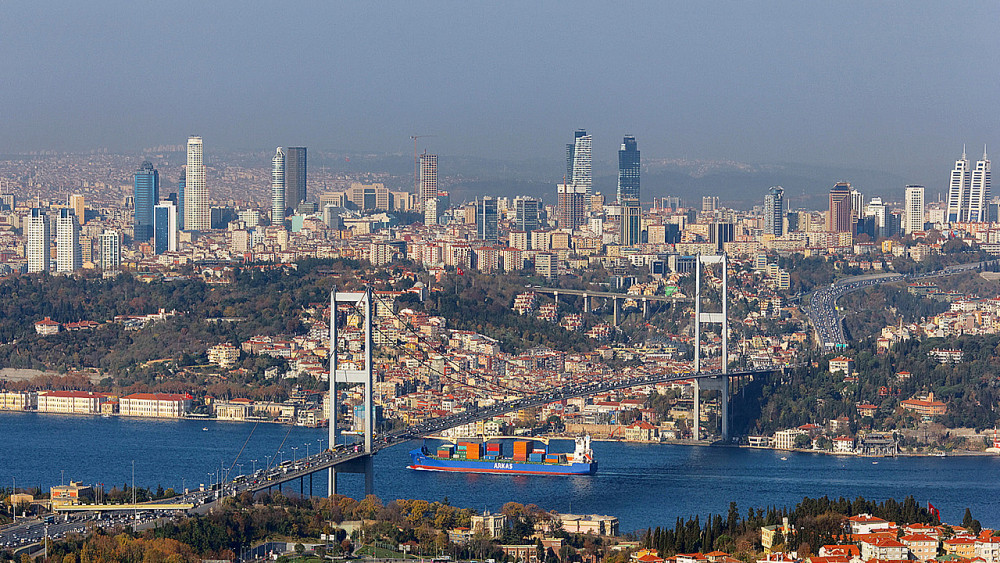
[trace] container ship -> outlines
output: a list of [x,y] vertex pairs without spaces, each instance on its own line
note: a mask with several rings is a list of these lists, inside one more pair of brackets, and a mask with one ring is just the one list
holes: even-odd
[[409,452],[413,463],[407,467],[415,470],[465,472],[499,474],[576,475],[594,474],[597,470],[597,463],[594,459],[589,435],[575,438],[575,448],[572,454],[548,452],[545,444],[531,441],[514,441],[509,457],[504,455],[508,444],[503,442],[460,442],[456,445],[450,444],[439,445],[433,453],[424,446]]

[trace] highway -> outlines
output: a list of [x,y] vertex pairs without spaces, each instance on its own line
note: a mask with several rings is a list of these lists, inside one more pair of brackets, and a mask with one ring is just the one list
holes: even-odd
[[810,323],[814,326],[819,344],[826,350],[847,347],[847,342],[843,329],[842,318],[836,310],[836,303],[843,295],[869,287],[882,284],[903,281],[913,281],[967,272],[982,267],[986,262],[976,262],[972,263],[952,266],[937,271],[913,275],[891,274],[874,274],[845,278],[812,293],[810,303],[806,310]]

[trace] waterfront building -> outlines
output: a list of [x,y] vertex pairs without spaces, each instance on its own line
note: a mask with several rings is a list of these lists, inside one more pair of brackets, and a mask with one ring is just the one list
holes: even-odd
[[476,199],[476,217],[477,239],[487,241],[495,244],[498,240],[498,216],[497,201],[494,197],[484,196],[486,197]]
[[904,230],[905,234],[911,234],[915,232],[922,232],[924,229],[924,204],[925,190],[924,186],[916,185],[907,185],[905,188],[904,211]]
[[780,185],[769,188],[768,194],[764,196],[763,213],[763,233],[773,235],[777,237],[782,236],[784,227],[783,214],[783,189]]
[[279,226],[284,224],[285,220],[286,203],[285,194],[285,157],[282,147],[277,147],[276,152],[272,160],[271,184],[272,188],[272,199],[271,224]]
[[37,409],[37,399],[38,393],[33,391],[0,391],[0,410],[13,410],[18,411],[29,410],[33,410]]
[[188,139],[187,148],[187,165],[185,170],[186,176],[184,190],[184,201],[182,210],[184,214],[184,229],[192,231],[205,231],[211,229],[209,199],[206,181],[206,171],[203,159],[203,142],[201,136],[192,136]]
[[178,210],[172,201],[164,200],[154,207],[154,254],[161,254],[165,252],[170,252],[177,251],[178,225]]
[[285,151],[285,196],[286,208],[296,209],[298,204],[307,200],[307,147],[287,147]]
[[80,228],[72,208],[61,208],[57,219],[56,230],[56,250],[57,256],[56,271],[66,273],[75,271],[82,267],[82,256],[79,238]]
[[149,241],[153,236],[153,209],[159,200],[159,179],[158,172],[149,161],[144,161],[134,176],[134,189],[133,240],[137,243]]
[[640,200],[640,185],[641,165],[640,154],[635,137],[631,135],[625,135],[619,151],[619,167],[617,200],[620,205],[627,199]]
[[826,230],[832,232],[845,232],[850,233],[852,230],[852,214],[851,209],[852,201],[850,184],[846,182],[839,182],[830,190],[829,197],[829,204],[826,225]]
[[110,399],[110,395],[85,391],[66,391],[56,390],[54,391],[42,391],[38,393],[38,412],[68,414],[101,414],[101,405]]
[[99,257],[100,263],[100,268],[105,271],[116,271],[120,268],[121,262],[121,240],[119,232],[114,230],[106,230],[99,236],[100,253]]
[[419,183],[420,187],[419,196],[419,203],[423,211],[427,200],[436,199],[438,194],[438,156],[433,154],[427,154],[426,152],[419,157]]
[[47,216],[40,208],[32,208],[29,216],[25,218],[23,229],[26,241],[25,253],[27,260],[28,273],[50,271],[50,241],[51,237],[50,224]]
[[164,418],[179,418],[185,416],[190,410],[193,397],[188,394],[150,393],[136,393],[123,397],[119,401],[119,414],[123,416],[130,416]]

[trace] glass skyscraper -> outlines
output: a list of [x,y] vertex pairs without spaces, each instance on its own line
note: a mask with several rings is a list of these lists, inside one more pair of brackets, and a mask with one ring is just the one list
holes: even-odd
[[488,241],[494,243],[498,242],[498,213],[497,200],[492,197],[487,196],[476,200],[476,222],[478,239]]
[[162,254],[165,252],[177,250],[178,213],[177,208],[172,201],[164,201],[154,207],[154,250],[155,254]]
[[[276,152],[272,160],[272,201],[271,224],[276,226],[283,225],[285,220],[286,201],[285,166],[285,156],[282,147],[277,147]],[[298,203],[293,202],[293,207]]]
[[286,210],[290,209],[294,212],[299,203],[307,200],[307,147],[287,147],[285,151],[285,200]]
[[783,232],[783,188],[779,186],[774,186],[769,189],[769,193],[764,197],[763,214],[763,222],[762,229],[764,234],[770,234],[776,236],[782,236]]
[[203,160],[203,142],[200,136],[190,136],[187,145],[187,156],[186,179],[183,208],[185,213],[184,222],[185,229],[193,231],[206,231],[211,229],[209,200],[209,196],[206,182],[206,170]]
[[153,235],[153,208],[159,201],[159,181],[158,172],[149,161],[144,161],[134,176],[134,203],[133,226],[133,240],[138,243],[150,240]]
[[178,208],[178,229],[183,230],[185,229],[184,216],[184,205],[186,181],[186,169],[182,169],[178,182],[177,204]]
[[640,200],[640,154],[635,137],[630,135],[625,135],[619,151],[619,167],[617,200],[619,204],[623,204],[627,200],[631,199]]

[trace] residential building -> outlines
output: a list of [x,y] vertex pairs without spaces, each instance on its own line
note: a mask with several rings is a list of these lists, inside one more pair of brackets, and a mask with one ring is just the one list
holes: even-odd
[[659,441],[659,435],[658,428],[648,422],[641,420],[625,427],[622,432],[623,439],[627,441],[642,442],[655,442]]
[[203,159],[203,142],[201,136],[190,136],[187,143],[187,159],[185,184],[183,190],[183,197],[184,229],[192,231],[208,231],[211,226],[211,221],[209,202],[209,196],[206,183],[206,171]]
[[79,237],[80,233],[80,228],[72,208],[61,208],[57,219],[56,230],[56,271],[66,273],[76,271],[82,267],[82,256]]
[[910,559],[910,552],[906,545],[893,538],[882,536],[873,536],[860,540],[861,557],[863,561],[868,561],[875,559],[884,561],[889,560],[896,561]]
[[982,559],[986,563],[1000,563],[1000,537],[994,536],[978,537],[975,542],[975,556]]
[[272,160],[271,183],[272,206],[271,213],[271,224],[278,226],[284,225],[286,208],[285,191],[285,156],[282,147],[277,147],[276,152]]
[[106,230],[99,236],[100,252],[100,268],[105,271],[117,271],[121,265],[121,240],[119,232],[114,230]]
[[841,356],[831,359],[829,362],[829,369],[830,373],[841,372],[843,375],[848,376],[854,371],[854,360],[851,358]]
[[984,146],[984,153],[982,159],[977,162],[975,167],[972,171],[969,187],[969,208],[967,222],[973,222],[980,223],[989,221],[988,211],[987,207],[990,199],[991,177],[990,161]]
[[924,229],[924,204],[925,190],[924,186],[916,185],[906,185],[905,190],[904,213],[904,230],[905,234],[911,234],[915,232],[922,232]]
[[69,207],[73,209],[74,214],[77,218],[80,225],[83,225],[86,221],[86,212],[85,197],[80,194],[73,194],[69,196]]
[[963,152],[951,172],[947,204],[946,222],[962,222],[967,221],[969,205],[969,192],[971,184],[971,169],[964,145]]
[[863,535],[870,534],[878,530],[887,529],[889,526],[889,522],[878,517],[874,517],[870,514],[860,514],[849,517],[847,523],[850,533],[856,535]]
[[625,200],[634,199],[640,201],[640,185],[641,165],[640,154],[635,137],[631,135],[625,135],[618,154],[619,158],[619,166],[617,200],[619,204],[623,204]]
[[134,175],[133,240],[137,243],[149,241],[153,237],[154,221],[154,206],[159,202],[159,177],[158,172],[149,161],[144,161]]
[[33,323],[37,334],[44,336],[53,335],[59,333],[61,329],[61,323],[54,321],[49,317],[45,317],[44,319]]
[[908,548],[914,559],[921,561],[933,560],[937,557],[938,543],[936,538],[923,534],[907,534],[898,539]]
[[25,253],[27,260],[27,273],[44,272],[50,271],[50,241],[51,237],[50,224],[47,216],[40,208],[32,208],[29,216],[25,218],[23,226],[26,242]]
[[207,354],[209,362],[217,365],[225,369],[234,367],[239,358],[240,350],[229,343],[222,343],[208,349]]
[[491,514],[488,510],[482,515],[473,515],[471,518],[471,527],[474,534],[483,534],[487,537],[495,539],[501,537],[507,529],[507,519],[505,515],[501,514]]

